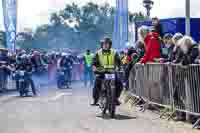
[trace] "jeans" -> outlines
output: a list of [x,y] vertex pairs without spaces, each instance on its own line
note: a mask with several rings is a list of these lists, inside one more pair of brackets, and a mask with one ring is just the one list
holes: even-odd
[[[30,75],[26,77],[26,81],[25,81],[27,86],[29,86],[30,84],[32,91],[33,95],[36,95],[36,90],[34,82],[31,77]],[[20,89],[19,80],[16,80],[16,87],[19,92]]]
[[36,90],[34,82],[32,78],[30,76],[28,79],[28,83],[30,83],[33,94],[36,95]]

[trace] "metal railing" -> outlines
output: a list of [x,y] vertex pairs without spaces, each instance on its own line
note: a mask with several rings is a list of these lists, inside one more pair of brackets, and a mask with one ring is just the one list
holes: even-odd
[[1,78],[0,83],[0,90],[1,92],[5,91],[16,90],[16,86],[15,82],[11,76],[7,76],[7,79],[6,77],[7,80],[2,80]]
[[129,83],[131,94],[136,95],[134,96],[140,97],[148,102],[154,103],[163,106],[167,106],[176,110],[196,115],[200,116],[200,65],[191,65],[187,66],[167,64],[160,64],[153,63],[149,64],[145,64],[145,65],[140,64],[136,64],[133,69],[132,69]]

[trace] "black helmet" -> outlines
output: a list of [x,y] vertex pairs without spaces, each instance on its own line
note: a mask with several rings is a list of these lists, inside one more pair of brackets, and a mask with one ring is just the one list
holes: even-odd
[[90,50],[88,49],[85,51],[88,53],[90,53]]
[[104,43],[107,43],[111,45],[109,46],[112,46],[112,42],[111,38],[107,37],[104,38]]

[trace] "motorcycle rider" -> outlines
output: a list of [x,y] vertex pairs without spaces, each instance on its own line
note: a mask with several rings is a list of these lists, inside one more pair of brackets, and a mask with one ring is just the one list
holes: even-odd
[[71,81],[71,71],[73,63],[73,62],[67,53],[62,53],[60,62],[59,67],[62,68],[66,68],[66,74],[65,77],[66,75],[69,82]]
[[[102,48],[98,50],[95,56],[94,57],[92,65],[93,66],[93,70],[94,72],[98,70],[97,69],[110,69],[116,70],[114,69],[120,68],[120,58],[116,51],[113,49],[112,48],[112,40],[109,38],[107,37],[103,39],[105,40],[101,43]],[[102,81],[102,76],[100,76],[96,78],[95,84],[93,92],[93,96],[94,100],[92,104],[90,105],[94,106],[98,106],[99,95],[101,87]],[[116,102],[118,106],[121,103],[118,100],[118,99],[120,96],[122,89],[123,88],[119,87],[120,83],[119,84],[120,80],[117,79],[116,82],[116,89],[117,87],[116,95],[117,99]]]
[[[28,58],[26,54],[22,54],[22,55],[18,57],[18,63],[16,65],[16,70],[22,70],[29,73],[32,73],[32,65]],[[32,90],[34,96],[35,96],[37,95],[34,82],[31,77],[32,76],[28,74],[27,81],[29,85],[30,83]],[[16,86],[17,90],[21,89],[19,87],[19,82],[20,81],[16,80]]]

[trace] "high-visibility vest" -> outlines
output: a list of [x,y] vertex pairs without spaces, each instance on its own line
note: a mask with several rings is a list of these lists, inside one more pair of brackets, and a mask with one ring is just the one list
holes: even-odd
[[90,67],[92,64],[93,58],[93,54],[89,53],[91,54],[86,54],[84,55],[85,59],[85,62],[88,67]]
[[107,53],[103,52],[102,49],[98,51],[98,56],[101,67],[103,67],[105,69],[114,69],[115,67],[115,59],[116,51],[112,49],[111,48],[111,52]]

